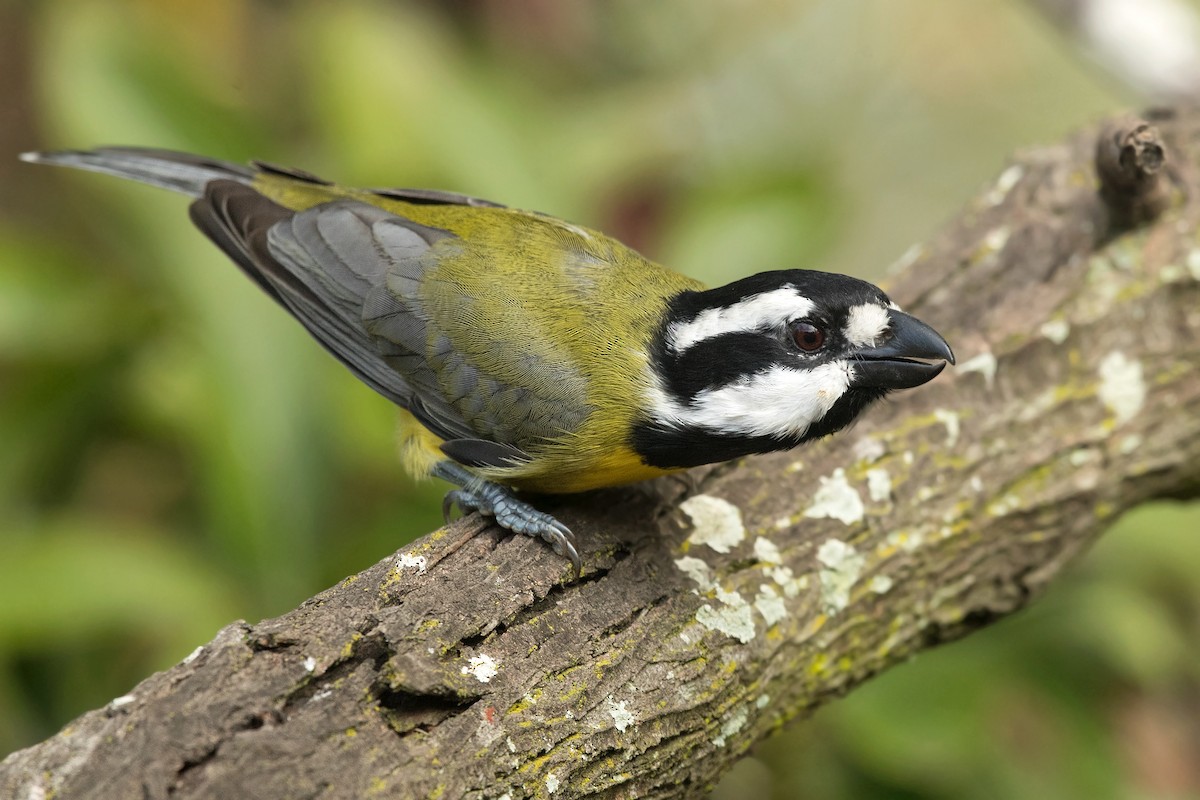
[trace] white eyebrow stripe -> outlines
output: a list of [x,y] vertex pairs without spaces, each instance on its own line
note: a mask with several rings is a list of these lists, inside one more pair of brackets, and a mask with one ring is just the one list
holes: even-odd
[[807,315],[814,309],[814,303],[798,293],[794,286],[786,285],[780,288],[746,297],[729,306],[705,309],[689,322],[672,322],[668,329],[668,343],[675,352],[680,353],[699,342],[723,334],[738,332],[747,332],[778,327]]
[[848,318],[843,332],[848,342],[857,347],[875,346],[889,326],[888,308],[877,304],[870,303],[853,306],[849,309]]

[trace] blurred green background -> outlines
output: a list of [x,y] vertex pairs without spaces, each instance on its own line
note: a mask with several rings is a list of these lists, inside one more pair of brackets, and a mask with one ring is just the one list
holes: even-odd
[[[1013,149],[1054,140],[1101,115],[1139,101],[1083,60],[1036,11],[1016,0],[768,0],[375,2],[0,0],[0,628],[0,755],[34,742],[182,658],[231,620],[276,615],[438,524],[440,486],[410,484],[393,457],[393,409],[350,376],[189,226],[183,198],[105,178],[19,164],[24,149],[137,143],[298,166],[347,183],[447,188],[553,213],[612,232],[657,259],[712,283],[784,266],[813,266],[875,278],[998,172]],[[954,646],[921,655],[765,744],[718,787],[718,798],[1200,798],[1200,515],[1195,507],[1159,506],[1129,515],[1034,608]]]

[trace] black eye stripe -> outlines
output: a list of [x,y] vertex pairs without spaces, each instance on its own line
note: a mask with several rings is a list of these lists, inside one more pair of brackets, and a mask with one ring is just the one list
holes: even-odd
[[762,372],[788,358],[783,342],[759,333],[735,332],[702,340],[678,355],[664,351],[661,374],[669,393],[681,400],[688,402],[704,389],[716,389],[756,373]]

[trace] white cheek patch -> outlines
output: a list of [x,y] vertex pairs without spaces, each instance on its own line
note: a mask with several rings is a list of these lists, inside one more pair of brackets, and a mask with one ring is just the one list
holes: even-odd
[[669,346],[677,353],[681,353],[698,342],[724,334],[736,332],[749,332],[783,326],[790,321],[801,318],[812,312],[814,305],[811,300],[802,296],[790,285],[747,297],[727,307],[705,309],[691,321],[673,323],[668,327],[667,338]]
[[848,319],[843,331],[844,335],[848,342],[857,347],[868,347],[875,346],[887,329],[889,322],[887,307],[876,304],[871,303],[857,305],[850,308],[848,315]]
[[732,384],[698,393],[692,404],[686,405],[669,398],[659,386],[651,391],[651,405],[658,420],[669,425],[699,427],[717,432],[761,436],[803,436],[812,424],[823,418],[846,391],[852,378],[852,369],[848,361],[834,361],[805,371],[779,365]]

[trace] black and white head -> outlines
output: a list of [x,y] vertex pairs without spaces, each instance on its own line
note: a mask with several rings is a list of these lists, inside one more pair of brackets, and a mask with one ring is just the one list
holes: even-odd
[[635,427],[634,448],[653,466],[685,467],[725,460],[748,454],[786,449],[844,428],[871,403],[891,391],[919,386],[936,377],[954,356],[946,341],[932,328],[902,311],[875,285],[847,276],[806,270],[789,270],[758,274],[712,290],[684,293],[673,299],[653,349],[655,380],[647,404],[647,417]]

